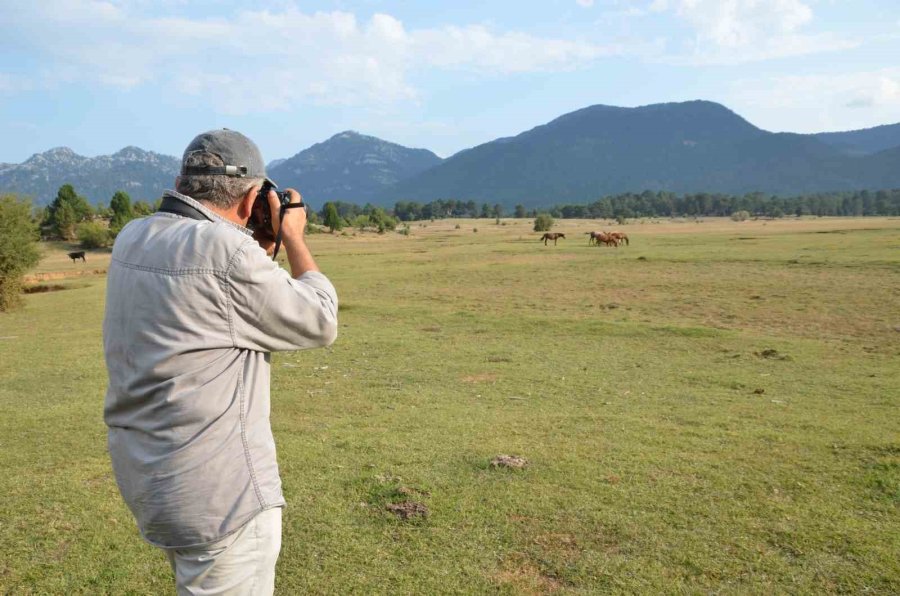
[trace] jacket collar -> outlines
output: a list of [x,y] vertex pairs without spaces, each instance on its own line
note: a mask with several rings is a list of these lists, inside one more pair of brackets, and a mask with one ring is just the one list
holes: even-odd
[[252,231],[221,216],[207,207],[201,202],[173,190],[166,190],[163,194],[164,199],[168,198],[176,200],[186,204],[205,218],[210,221],[223,223],[228,225],[249,236],[252,236]]

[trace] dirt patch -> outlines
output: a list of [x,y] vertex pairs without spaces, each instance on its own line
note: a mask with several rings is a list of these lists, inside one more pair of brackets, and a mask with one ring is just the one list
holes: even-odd
[[412,501],[405,501],[400,503],[393,503],[386,505],[386,509],[396,515],[403,520],[407,520],[415,518],[426,518],[429,514],[429,510],[424,504]]
[[23,294],[31,294],[42,293],[66,290],[72,288],[72,286],[67,286],[56,284],[49,285],[43,285],[29,286],[22,289]]
[[557,578],[544,572],[534,563],[522,557],[517,557],[513,560],[507,561],[505,566],[494,575],[494,580],[502,585],[511,586],[515,593],[531,595],[554,593],[563,588],[564,584]]
[[478,383],[493,382],[498,379],[498,375],[493,373],[479,373],[481,374],[470,375],[462,377],[461,380],[466,383]]
[[768,348],[758,352],[753,353],[758,357],[766,359],[781,360],[791,360],[790,356],[780,353],[776,349]]
[[499,455],[492,459],[490,463],[491,467],[497,468],[501,468],[524,469],[528,464],[527,458],[511,455]]
[[63,279],[71,277],[78,277],[92,275],[100,275],[108,273],[106,269],[94,269],[90,270],[84,269],[82,270],[67,272],[53,272],[29,274],[23,277],[24,283],[35,283],[39,282]]

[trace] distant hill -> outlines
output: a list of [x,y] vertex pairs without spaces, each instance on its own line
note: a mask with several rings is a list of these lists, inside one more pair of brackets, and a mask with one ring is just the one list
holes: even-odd
[[[738,194],[757,191],[781,195],[844,190],[900,188],[900,123],[855,131],[812,134],[773,133],[762,130],[720,104],[703,100],[629,108],[595,105],[562,116],[513,137],[504,137],[460,152],[445,160],[425,149],[413,149],[348,130],[289,157],[271,161],[266,170],[281,188],[296,186],[317,209],[328,199],[391,206],[398,200],[432,201],[440,198],[504,204],[508,209],[519,203],[531,208],[563,203],[588,203],[609,194],[661,189],[678,193],[715,192]],[[62,184],[70,183],[92,202],[108,201],[116,190],[125,190],[135,199],[156,200],[164,189],[172,187],[181,160],[129,146],[112,155],[87,158],[63,147],[36,154],[21,164],[0,164],[0,191],[32,195],[38,205],[49,204]]]
[[811,135],[817,139],[830,145],[849,155],[869,155],[900,146],[900,123],[844,132],[828,132]]
[[362,204],[373,200],[391,186],[441,162],[441,158],[426,149],[412,149],[352,131],[344,131],[285,160],[275,160],[267,170],[268,174],[281,188],[295,187],[316,207],[329,200],[340,200]]
[[757,191],[786,194],[900,185],[900,162],[895,162],[893,154],[856,158],[810,135],[771,133],[757,128],[724,106],[706,100],[628,108],[599,105],[575,111],[514,137],[499,139],[458,153],[425,172],[399,183],[379,198],[388,205],[397,200],[431,201],[442,197],[532,207],[589,201],[614,193],[648,190],[741,193]]
[[117,190],[127,191],[133,200],[155,201],[165,188],[171,188],[179,171],[180,159],[128,146],[112,155],[89,158],[77,154],[69,148],[59,147],[33,156],[21,164],[0,164],[0,192],[14,192],[32,197],[37,206],[47,205],[54,199],[60,186],[69,183],[92,203],[108,202]]

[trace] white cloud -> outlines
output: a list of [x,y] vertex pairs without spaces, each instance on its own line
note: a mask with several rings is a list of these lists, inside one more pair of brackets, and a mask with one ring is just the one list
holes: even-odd
[[594,5],[594,0],[576,0],[576,3],[581,6],[586,8],[591,7]]
[[860,41],[850,39],[831,33],[806,33],[802,30],[813,21],[813,11],[808,1],[800,0],[655,0],[648,6],[648,12],[672,12],[687,23],[694,32],[693,38],[683,52],[668,58],[671,62],[696,65],[713,64],[735,64],[848,49],[860,45]]
[[900,121],[900,68],[895,67],[863,72],[787,76],[740,80],[732,85],[726,102],[759,126],[772,130],[787,130],[801,132],[812,132],[853,129]]
[[[417,100],[420,93],[411,81],[417,72],[430,68],[464,70],[491,77],[515,73],[576,68],[621,49],[587,42],[539,37],[516,31],[499,31],[481,24],[410,29],[392,15],[376,14],[362,23],[351,13],[338,11],[307,13],[288,3],[276,11],[247,10],[224,16],[196,19],[184,17],[149,18],[139,11],[145,0],[105,2],[88,0],[48,0],[24,5],[0,17],[0,28],[16,31],[20,43],[30,44],[29,51],[50,57],[46,78],[54,82],[88,82],[125,89],[147,83],[172,86],[175,92],[208,97],[218,111],[231,114],[286,108],[300,100],[351,105]],[[0,81],[0,90],[12,87]]]

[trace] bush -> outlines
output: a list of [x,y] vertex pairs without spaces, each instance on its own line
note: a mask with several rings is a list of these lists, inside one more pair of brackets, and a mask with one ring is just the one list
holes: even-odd
[[112,240],[112,233],[107,227],[98,222],[88,222],[77,225],[77,237],[80,242],[81,247],[91,249],[108,247]]
[[351,226],[361,231],[368,227],[370,223],[369,217],[365,215],[361,214],[351,220]]
[[542,213],[537,215],[534,221],[534,225],[533,230],[536,232],[544,232],[549,231],[554,224],[554,219],[550,215],[546,213]]
[[10,310],[21,304],[22,277],[27,270],[39,262],[40,256],[37,243],[38,236],[38,226],[31,216],[31,206],[29,201],[19,199],[13,195],[0,196],[0,312]]
[[745,210],[741,210],[732,213],[731,218],[734,221],[739,222],[744,221],[750,218],[750,213]]

